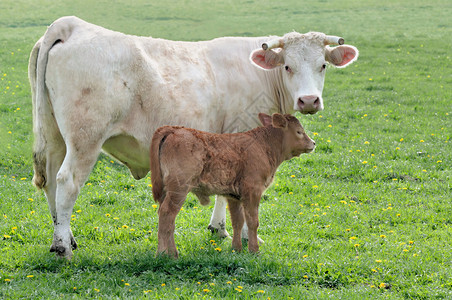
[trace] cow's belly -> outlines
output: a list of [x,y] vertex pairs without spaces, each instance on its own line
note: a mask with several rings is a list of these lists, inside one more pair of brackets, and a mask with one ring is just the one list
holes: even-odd
[[124,135],[118,135],[108,139],[104,144],[102,148],[108,154],[121,162],[126,166],[127,166],[135,179],[140,179],[145,177],[149,171],[149,145],[144,145],[132,136]]

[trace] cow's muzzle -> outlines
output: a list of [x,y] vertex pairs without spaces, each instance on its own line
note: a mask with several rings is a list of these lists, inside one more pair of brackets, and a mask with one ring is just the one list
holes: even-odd
[[313,95],[309,95],[307,96],[303,96],[298,98],[298,100],[297,105],[300,112],[304,114],[314,114],[320,110],[322,110],[322,105],[320,97]]

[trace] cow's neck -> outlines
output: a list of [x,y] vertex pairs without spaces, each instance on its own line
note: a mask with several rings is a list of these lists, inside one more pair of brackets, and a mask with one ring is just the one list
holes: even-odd
[[293,104],[290,95],[285,86],[283,80],[282,72],[282,68],[276,68],[275,70],[267,71],[263,74],[265,74],[264,84],[267,90],[268,90],[268,94],[271,98],[276,109],[275,113],[276,112],[284,114],[288,113],[292,113],[294,112],[293,108]]

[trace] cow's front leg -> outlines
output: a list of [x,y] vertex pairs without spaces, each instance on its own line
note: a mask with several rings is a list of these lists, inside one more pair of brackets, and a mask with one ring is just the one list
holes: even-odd
[[229,237],[229,235],[226,229],[226,215],[227,199],[223,196],[216,196],[216,200],[214,206],[214,208],[208,228],[211,232],[217,234],[220,238],[224,238]]

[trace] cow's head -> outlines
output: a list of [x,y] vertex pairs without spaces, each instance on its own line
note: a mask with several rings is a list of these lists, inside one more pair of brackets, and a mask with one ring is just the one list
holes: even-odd
[[[306,34],[302,34],[295,32],[284,35],[283,37],[272,39],[262,45],[262,49],[256,49],[251,53],[250,58],[253,64],[262,69],[267,70],[271,70],[277,68],[281,68],[284,85],[294,102],[293,109],[305,114],[313,114],[323,109],[323,103],[322,94],[326,67],[328,63],[340,68],[347,66],[356,60],[359,52],[355,47],[348,45],[342,45],[345,41],[341,38],[333,36],[328,36],[322,33],[312,32]],[[341,46],[333,47],[327,45],[339,44]]]

